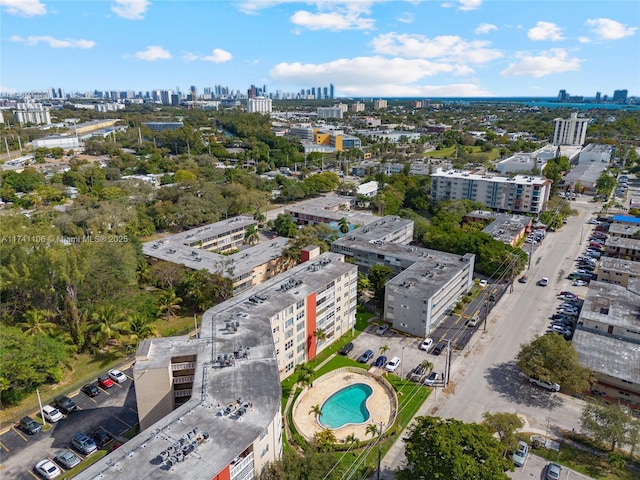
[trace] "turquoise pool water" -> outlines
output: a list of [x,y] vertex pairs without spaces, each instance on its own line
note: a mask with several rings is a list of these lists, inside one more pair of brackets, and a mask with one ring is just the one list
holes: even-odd
[[324,403],[321,408],[322,413],[318,418],[319,422],[324,428],[337,429],[348,424],[358,424],[366,422],[370,416],[368,409],[366,407],[366,400],[372,395],[373,390],[369,385],[358,383],[344,388],[331,395]]

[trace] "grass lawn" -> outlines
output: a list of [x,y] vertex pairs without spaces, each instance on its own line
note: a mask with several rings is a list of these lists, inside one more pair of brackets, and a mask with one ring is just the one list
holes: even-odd
[[[193,333],[194,327],[194,321],[193,316],[178,316],[168,320],[160,319],[155,322],[156,327],[160,336],[165,337],[184,335],[188,333]],[[200,326],[201,319],[199,316],[198,321],[198,326]]]
[[[425,156],[431,158],[443,159],[446,158],[451,158],[455,156],[455,147],[453,146],[438,150],[434,150],[425,153]],[[494,148],[490,151],[486,152],[482,152],[480,146],[472,146],[463,148],[472,150],[472,155],[479,154],[485,155],[491,160],[495,160],[500,158],[500,151],[498,148]]]

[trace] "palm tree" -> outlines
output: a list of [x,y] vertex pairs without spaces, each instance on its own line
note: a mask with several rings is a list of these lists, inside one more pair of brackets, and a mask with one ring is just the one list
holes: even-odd
[[331,449],[332,445],[336,443],[337,440],[333,431],[329,429],[324,429],[321,431],[316,433],[314,437],[314,442],[320,451],[326,451]]
[[296,370],[298,374],[298,383],[304,386],[313,386],[313,379],[314,371],[312,367],[307,363],[303,363],[296,366]]
[[314,415],[316,420],[322,415],[322,411],[320,405],[318,404],[312,406],[310,412],[309,410],[309,415],[313,414]]
[[383,355],[390,350],[390,347],[388,345],[384,344],[379,349],[381,355]]
[[163,292],[160,296],[158,300],[159,303],[158,308],[160,312],[165,314],[165,319],[168,319],[176,315],[181,308],[179,304],[182,302],[182,298],[178,297],[173,289],[168,289]]
[[349,232],[349,223],[346,217],[342,217],[339,221],[338,223],[339,229],[341,233],[345,234]]
[[18,324],[18,326],[24,329],[23,332],[26,336],[32,336],[50,333],[57,328],[57,324],[47,321],[55,315],[50,310],[38,309],[30,309],[24,315],[24,322]]
[[427,360],[424,360],[421,364],[421,365],[425,370],[427,373],[431,373],[435,365]]
[[374,424],[368,424],[365,431],[366,435],[371,435],[373,439],[374,438],[379,434],[379,430],[378,425]]
[[348,445],[354,445],[358,443],[359,443],[359,439],[353,433],[345,437],[345,443]]
[[318,344],[324,342],[327,338],[327,334],[325,330],[320,328],[316,329],[313,333],[313,335],[316,339],[316,343]]
[[256,225],[250,225],[246,228],[245,232],[244,241],[250,245],[254,245],[258,243],[259,241],[259,234]]
[[154,321],[150,318],[137,313],[135,313],[127,318],[128,325],[127,326],[127,333],[132,341],[138,342],[146,338],[157,336],[158,333]]
[[116,310],[112,305],[99,307],[91,314],[91,322],[88,328],[91,340],[98,348],[104,348],[111,340],[119,340],[126,331],[127,325],[123,313]]

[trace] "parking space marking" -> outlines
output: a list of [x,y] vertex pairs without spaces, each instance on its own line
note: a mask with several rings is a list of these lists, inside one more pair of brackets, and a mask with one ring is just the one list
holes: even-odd
[[28,439],[16,428],[12,428],[12,430],[18,434],[25,442],[28,442]]
[[1,442],[0,443],[0,447],[4,448],[7,452],[11,451]]
[[28,471],[35,479],[40,480],[40,477],[33,472],[32,470],[28,470]]
[[100,387],[97,388],[102,391],[102,392],[108,394],[106,395],[110,395],[110,393],[106,390]]
[[134,409],[130,407],[127,408],[132,412],[136,413],[136,415],[138,414],[137,409]]
[[120,421],[121,423],[125,425],[129,428],[133,428],[132,427],[117,416],[115,416],[116,420]]

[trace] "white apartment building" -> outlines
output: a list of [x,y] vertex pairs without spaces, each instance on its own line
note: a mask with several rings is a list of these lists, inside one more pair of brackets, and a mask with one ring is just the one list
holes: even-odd
[[379,100],[375,100],[373,104],[374,110],[386,109],[388,105],[388,104],[387,100],[381,99],[377,99]]
[[344,110],[341,106],[336,106],[332,107],[321,107],[317,108],[317,119],[330,119],[335,118],[342,119]]
[[247,98],[246,108],[248,113],[272,113],[272,99],[265,97]]
[[554,119],[554,127],[552,145],[573,145],[582,146],[585,141],[587,129],[590,119],[588,118],[578,118],[577,113],[572,113],[569,119],[564,119],[558,118]]
[[21,124],[51,124],[50,112],[48,107],[44,107],[39,103],[18,103],[16,106],[17,109],[13,111],[13,117],[15,122]]
[[358,102],[354,103],[349,105],[349,111],[355,113],[365,111],[365,107],[364,103]]
[[544,211],[549,198],[552,181],[541,177],[518,175],[514,177],[506,177],[474,174],[467,171],[438,169],[432,176],[431,195],[435,200],[449,200],[466,199],[480,202],[492,209],[517,213],[532,213],[538,215]]

